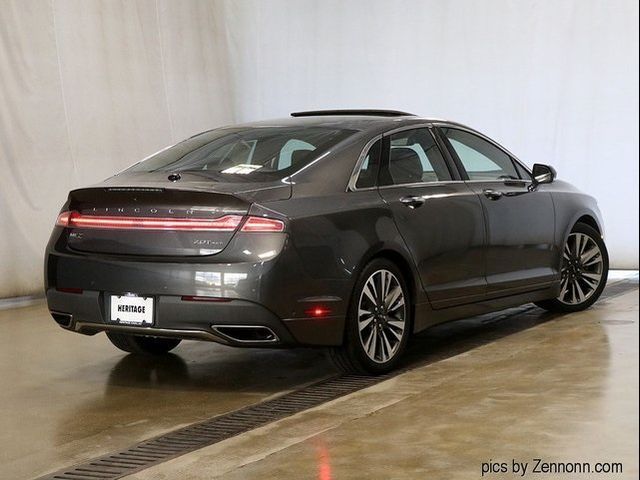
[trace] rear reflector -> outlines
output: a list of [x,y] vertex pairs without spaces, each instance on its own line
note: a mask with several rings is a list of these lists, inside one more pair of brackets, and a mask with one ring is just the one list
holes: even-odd
[[259,217],[252,217],[254,216],[248,218],[244,224],[241,229],[242,232],[250,232],[254,233],[261,232],[283,232],[285,228],[284,222],[279,220],[269,218]]
[[234,232],[244,217],[237,215],[228,215],[213,219],[173,218],[161,218],[84,215],[78,212],[64,212],[59,215],[56,225],[62,227],[96,229],[143,230],[199,231]]
[[327,307],[323,306],[314,306],[314,307],[307,309],[304,311],[305,315],[316,318],[325,317],[331,314],[331,310]]

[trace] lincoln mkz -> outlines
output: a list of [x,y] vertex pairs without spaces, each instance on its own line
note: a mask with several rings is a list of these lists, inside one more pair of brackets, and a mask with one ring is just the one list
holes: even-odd
[[47,304],[55,321],[67,330],[90,335],[104,331],[113,344],[126,352],[163,355],[184,339],[206,340],[237,347],[327,347],[338,366],[346,371],[379,374],[395,367],[411,335],[439,323],[533,302],[550,311],[573,312],[587,308],[598,299],[607,281],[608,259],[600,213],[595,199],[556,177],[553,167],[537,163],[530,169],[495,141],[464,125],[383,110],[340,110],[293,113],[292,118],[219,128],[201,133],[155,154],[95,186],[71,191],[58,217],[46,250],[45,275]]

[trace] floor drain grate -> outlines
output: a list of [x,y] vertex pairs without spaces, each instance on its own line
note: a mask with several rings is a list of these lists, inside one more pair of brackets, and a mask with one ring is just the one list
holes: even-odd
[[[385,375],[375,377],[344,375],[319,382],[272,399],[198,423],[190,425],[140,443],[122,451],[105,455],[42,477],[38,480],[110,480],[117,479],[166,461],[287,417],[373,385],[411,369],[414,364]],[[610,298],[620,295],[638,287],[637,279],[630,281],[616,282],[605,289],[603,297]],[[529,310],[531,306],[520,307],[518,311]]]
[[270,400],[179,429],[143,442],[117,453],[112,453],[40,478],[44,480],[76,480],[117,479],[170,459],[215,443],[314,407],[382,381],[389,376],[375,377],[344,375],[314,384]]

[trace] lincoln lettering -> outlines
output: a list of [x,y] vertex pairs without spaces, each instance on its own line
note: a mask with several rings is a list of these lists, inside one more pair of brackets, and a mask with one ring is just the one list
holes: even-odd
[[132,313],[140,313],[144,314],[145,312],[145,307],[144,305],[140,306],[134,305],[118,305],[117,310],[119,311],[117,312]]

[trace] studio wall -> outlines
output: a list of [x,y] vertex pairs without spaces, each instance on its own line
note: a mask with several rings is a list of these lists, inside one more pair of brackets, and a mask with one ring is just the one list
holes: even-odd
[[0,298],[39,293],[42,288],[43,252],[55,218],[70,189],[97,182],[167,145],[197,132],[231,122],[233,118],[227,76],[227,51],[221,29],[223,24],[213,1],[188,1],[0,0],[0,172]]
[[94,183],[173,142],[197,132],[229,123],[285,116],[297,109],[368,107],[401,109],[424,115],[457,120],[477,128],[500,141],[529,165],[538,162],[554,164],[560,176],[596,196],[603,211],[613,267],[638,268],[638,3],[633,0],[413,0],[397,1],[375,0],[0,0],[0,298],[40,293],[42,286],[42,254],[56,215],[69,189]]
[[548,162],[556,167],[560,177],[597,197],[603,213],[613,268],[638,268],[638,6],[637,0],[465,0],[341,1],[231,0],[224,3],[235,114],[241,120],[286,116],[290,111],[321,108],[360,107],[392,108],[469,124],[499,141],[528,165]]

